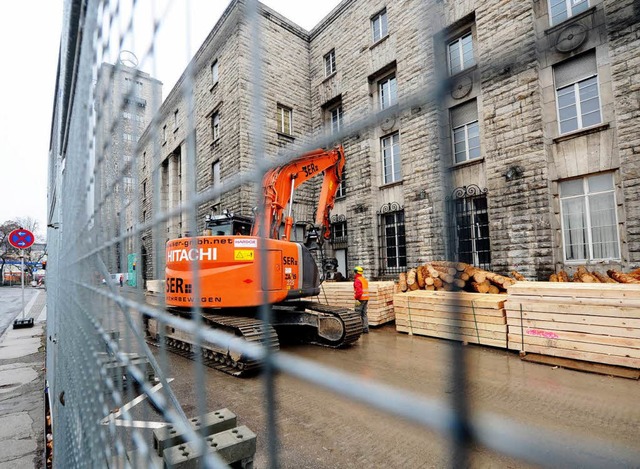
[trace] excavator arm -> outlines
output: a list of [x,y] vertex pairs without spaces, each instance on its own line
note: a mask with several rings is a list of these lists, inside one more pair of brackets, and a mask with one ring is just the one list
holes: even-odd
[[[263,199],[260,212],[253,227],[251,235],[279,239],[279,230],[284,218],[285,226],[283,240],[289,241],[293,224],[293,220],[291,206],[295,189],[305,182],[321,174],[324,175],[317,207],[315,225],[323,227],[323,237],[327,240],[330,236],[330,212],[334,205],[336,194],[340,183],[345,162],[343,146],[339,146],[330,150],[317,149],[300,156],[288,163],[272,169],[265,174],[262,185],[263,189]],[[284,209],[289,204],[289,214],[284,217]]]

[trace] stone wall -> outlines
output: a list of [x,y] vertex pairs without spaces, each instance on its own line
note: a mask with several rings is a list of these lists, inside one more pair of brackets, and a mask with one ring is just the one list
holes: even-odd
[[[503,274],[515,269],[532,279],[545,279],[556,269],[576,267],[564,261],[557,182],[609,170],[616,176],[622,258],[605,264],[627,268],[640,263],[640,186],[638,125],[638,2],[593,0],[587,12],[551,27],[546,2],[477,0],[416,2],[412,1],[344,0],[309,33],[267,7],[261,7],[261,83],[265,106],[260,116],[251,101],[255,89],[250,26],[243,17],[244,0],[233,1],[195,57],[196,192],[200,193],[212,187],[212,164],[219,160],[224,191],[219,206],[247,216],[256,203],[256,181],[238,179],[238,174],[254,169],[256,124],[263,136],[264,162],[297,154],[314,142],[328,146],[342,142],[346,156],[346,195],[337,201],[333,213],[347,218],[347,271],[360,264],[374,277],[384,270],[381,261],[380,211],[391,206],[404,209],[408,267],[446,256],[452,249],[450,200],[453,189],[475,186],[487,190],[492,269]],[[591,50],[596,55],[603,124],[571,135],[558,135],[553,67],[564,60]],[[187,126],[186,101],[176,88],[162,106],[159,128],[147,130],[140,150],[146,154],[140,180],[152,181],[153,170],[161,174],[171,154],[179,154],[183,170],[190,143],[183,131]],[[450,112],[456,105],[476,101],[480,135],[481,158],[454,164]],[[447,71],[447,43],[470,31],[473,38],[475,65],[449,79]],[[392,184],[383,184],[381,138],[400,132],[402,179]],[[377,81],[392,73],[396,75],[399,105],[380,115]],[[561,52],[555,45],[563,29],[578,22],[587,30],[587,39],[574,50]],[[298,192],[294,207],[300,220],[313,216],[315,184]],[[161,191],[162,210],[169,208],[167,180],[158,176],[148,187],[143,203],[149,221],[154,186]],[[276,108],[278,103],[293,109],[293,133],[289,136],[276,132]],[[385,8],[388,20],[388,35],[373,43],[370,19]],[[340,103],[343,108],[343,130],[337,137],[329,135],[330,110]],[[159,235],[183,235],[186,221],[170,222],[157,228]],[[335,50],[336,72],[325,77],[324,55]],[[220,138],[213,142],[210,117],[218,111],[220,118]],[[211,64],[217,59],[221,78],[215,86],[211,81]],[[199,223],[211,210],[212,202],[202,203],[198,211]],[[165,125],[171,131],[165,143],[158,138]],[[520,171],[516,178],[505,177],[511,167]],[[190,189],[182,180],[182,199]],[[148,232],[144,246],[153,251]]]

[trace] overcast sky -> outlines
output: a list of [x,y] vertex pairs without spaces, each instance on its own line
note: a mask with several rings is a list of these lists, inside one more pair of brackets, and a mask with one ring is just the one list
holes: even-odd
[[[62,19],[63,0],[3,1],[0,36],[5,63],[0,96],[2,107],[0,114],[0,142],[2,149],[0,160],[0,223],[17,218],[31,217],[38,221],[40,235],[46,233],[48,154]],[[229,0],[180,0],[169,3],[165,0],[138,0],[138,9],[151,2],[156,6],[156,17],[160,17],[166,8],[172,8],[163,24],[167,36],[172,35],[175,39],[175,31],[187,24],[191,33],[189,41],[164,39],[161,30],[155,40],[157,59],[155,63],[145,62],[145,51],[149,41],[143,38],[137,41],[139,50],[134,50],[141,63],[141,68],[155,71],[158,79],[164,83],[163,96],[167,94],[186,66],[189,59],[202,43],[228,4]],[[305,29],[310,30],[338,4],[339,0],[310,1],[306,0],[262,0],[265,4]],[[183,5],[191,5],[192,14],[188,19]],[[170,56],[170,60],[161,60],[163,50],[165,57]],[[171,45],[179,45],[181,50],[177,52]]]

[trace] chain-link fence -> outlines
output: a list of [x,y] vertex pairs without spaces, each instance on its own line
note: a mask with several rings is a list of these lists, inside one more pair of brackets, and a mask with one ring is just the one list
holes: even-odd
[[[190,23],[201,14],[192,2],[66,0],[51,138],[49,189],[47,375],[52,402],[55,467],[151,466],[155,449],[149,428],[138,428],[146,413],[157,412],[196,449],[208,446],[208,435],[195,430],[169,380],[166,362],[171,352],[163,331],[180,331],[193,358],[197,412],[202,418],[212,410],[205,406],[205,374],[218,372],[206,366],[217,357],[201,350],[216,347],[261,363],[261,371],[254,379],[264,381],[264,407],[269,430],[266,435],[269,465],[277,468],[280,450],[274,390],[276,373],[289,375],[388,414],[389,421],[406,420],[448,437],[452,467],[471,465],[470,448],[479,446],[534,464],[557,467],[605,467],[639,461],[630,449],[613,455],[597,442],[567,441],[494,415],[470,412],[467,396],[464,346],[451,341],[452,400],[439,401],[313,363],[257,342],[238,342],[234,335],[205,327],[206,310],[198,303],[192,316],[171,314],[164,302],[165,242],[202,232],[204,223],[231,211],[250,220],[266,171],[313,149],[344,145],[347,166],[336,209],[341,217],[332,253],[345,275],[357,263],[370,272],[394,276],[422,258],[451,256],[462,249],[469,263],[502,266],[505,258],[490,252],[487,219],[478,227],[466,214],[487,214],[486,173],[498,171],[490,160],[469,170],[468,181],[451,172],[448,155],[452,147],[456,163],[474,161],[480,140],[478,110],[452,106],[451,99],[479,100],[481,90],[501,86],[506,77],[520,85],[523,104],[538,86],[529,76],[539,68],[533,17],[541,14],[543,2],[473,2],[344,0],[310,33],[253,0],[232,0],[164,100],[156,66],[178,48],[189,50]],[[312,202],[319,188],[312,184],[290,203],[295,220],[293,231],[302,233],[317,209]],[[494,49],[485,18],[495,18],[493,33],[515,20],[530,27],[504,40],[512,46]],[[455,228],[449,193],[481,185],[458,218],[469,224]],[[130,404],[142,394],[154,405],[135,416]],[[186,17],[165,43],[159,39],[177,14]],[[227,467],[218,453],[210,452],[201,461],[208,467]],[[202,291],[197,260],[192,263],[194,297]],[[271,270],[264,251],[256,250],[263,277]],[[148,324],[155,324],[158,346],[149,345]],[[265,322],[273,319],[269,305],[258,309]],[[449,111],[458,124],[450,133]],[[132,449],[140,459],[126,459]],[[486,132],[484,140],[498,139]]]

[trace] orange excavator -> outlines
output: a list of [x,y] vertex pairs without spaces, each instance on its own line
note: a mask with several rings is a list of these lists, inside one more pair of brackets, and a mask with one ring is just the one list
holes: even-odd
[[[168,309],[175,314],[189,316],[196,305],[200,307],[203,323],[209,327],[223,330],[249,341],[258,342],[273,349],[279,349],[279,339],[285,338],[332,347],[343,347],[356,341],[362,333],[361,318],[353,310],[326,305],[304,299],[320,294],[321,275],[310,248],[321,248],[323,241],[330,238],[330,216],[345,162],[343,148],[339,146],[330,150],[314,150],[265,173],[262,184],[262,196],[255,219],[234,215],[225,210],[222,215],[207,216],[203,236],[170,239],[166,246],[165,299]],[[292,241],[294,222],[291,209],[296,188],[322,173],[323,179],[317,204],[315,222],[306,224],[304,241]],[[202,353],[208,365],[236,376],[255,370],[259,364],[243,356],[210,344],[202,344]],[[193,343],[185,334],[168,327],[159,335],[157,320],[147,319],[148,335],[156,341],[163,337],[167,346],[177,351],[192,353]],[[260,305],[270,305],[270,324],[265,324],[260,318]]]

